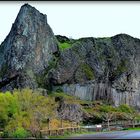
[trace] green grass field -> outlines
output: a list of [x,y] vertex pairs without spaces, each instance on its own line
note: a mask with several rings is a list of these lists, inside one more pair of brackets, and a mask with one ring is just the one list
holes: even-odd
[[128,128],[124,130],[140,130],[140,127],[137,127],[133,128]]

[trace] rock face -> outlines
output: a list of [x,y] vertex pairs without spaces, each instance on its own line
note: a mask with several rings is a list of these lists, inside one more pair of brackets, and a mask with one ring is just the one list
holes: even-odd
[[[53,84],[53,89],[56,90],[58,88],[69,94],[74,95],[82,99],[91,100],[104,100],[112,104],[117,105],[126,103],[133,106],[140,107],[140,40],[125,34],[121,34],[108,38],[83,38],[76,40],[71,44],[71,48],[66,49],[61,53],[60,58],[55,69],[50,72],[50,77]],[[58,37],[58,39],[61,44],[62,37],[60,41]]]
[[[34,8],[27,4],[22,6],[9,34],[1,45],[0,48],[0,90],[12,90],[15,88],[29,87],[34,89],[39,88],[39,89],[44,88],[48,90],[62,90],[67,93],[86,100],[103,100],[114,105],[124,104],[125,103],[140,108],[140,40],[125,34],[119,34],[113,37],[101,38],[95,38],[91,37],[87,38],[83,38],[76,40],[65,37],[60,35],[54,36],[53,32],[47,22],[47,17]],[[58,44],[61,49],[59,51]],[[64,105],[65,108],[68,105]]]
[[60,104],[59,108],[58,109],[58,117],[62,118],[64,120],[68,120],[72,122],[80,122],[83,118],[83,112],[81,106],[78,104],[76,104],[72,103],[72,104],[64,102],[63,100]]
[[[58,48],[57,41],[50,27],[47,22],[47,16],[41,13],[33,7],[27,4],[26,4],[22,6],[14,23],[9,34],[1,45],[0,48],[0,79],[1,77],[0,88],[3,90],[11,90],[14,88],[22,88],[28,86],[32,88],[38,88],[40,85],[40,79],[39,79],[47,70],[51,62],[55,61],[56,56],[59,54]],[[44,81],[41,78],[42,82]]]

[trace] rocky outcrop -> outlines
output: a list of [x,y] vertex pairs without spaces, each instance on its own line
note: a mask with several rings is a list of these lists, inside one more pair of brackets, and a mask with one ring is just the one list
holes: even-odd
[[[133,106],[140,107],[140,72],[139,74],[140,68],[140,40],[125,34],[121,34],[108,38],[83,38],[76,40],[71,44],[71,48],[65,49],[61,54],[58,62],[56,68],[49,73],[50,77],[52,81],[54,90],[58,87],[65,92],[69,94],[74,95],[82,99],[91,100],[104,100],[112,104],[117,105],[126,103]],[[59,41],[60,36],[57,40]],[[61,38],[60,42],[63,39]]]
[[72,122],[80,122],[83,118],[83,114],[82,107],[78,104],[70,103],[64,102],[66,101],[61,101],[59,106],[58,109],[58,117],[64,120],[68,120]]
[[41,85],[40,84],[44,83],[43,79],[39,78],[44,77],[43,73],[46,73],[49,68],[50,64],[54,62],[59,53],[58,48],[57,41],[54,35],[52,30],[48,24],[47,21],[47,16],[41,13],[33,7],[27,4],[26,4],[22,6],[14,23],[9,34],[1,45],[0,50],[0,88],[3,90],[11,90],[14,88],[22,88],[27,86],[33,88],[37,88]]

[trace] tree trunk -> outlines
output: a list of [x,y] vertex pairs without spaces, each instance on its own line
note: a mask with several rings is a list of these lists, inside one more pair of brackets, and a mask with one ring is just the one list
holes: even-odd
[[110,127],[109,120],[107,120],[108,125],[108,129],[110,132]]
[[72,124],[73,124],[71,120],[71,126],[72,128]]
[[132,120],[133,128],[135,128],[135,124],[134,120]]
[[63,120],[61,118],[61,128],[63,128]]
[[115,125],[117,125],[117,121],[116,116],[115,114]]
[[48,129],[50,129],[50,119],[48,119]]

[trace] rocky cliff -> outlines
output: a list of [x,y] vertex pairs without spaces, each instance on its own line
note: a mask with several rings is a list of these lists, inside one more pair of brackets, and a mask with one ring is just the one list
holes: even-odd
[[22,6],[9,34],[1,45],[0,48],[0,90],[12,90],[15,88],[29,87],[34,89],[43,88],[52,91],[52,90],[63,91],[68,94],[73,95],[86,100],[102,100],[115,105],[124,104],[124,103],[140,108],[140,40],[125,34],[119,34],[113,37],[101,38],[95,38],[91,37],[87,38],[74,39],[70,39],[64,36],[58,35],[56,37],[47,22],[47,16],[41,13],[33,7],[27,4]]
[[21,7],[21,8],[13,25],[9,34],[1,45],[0,48],[0,88],[3,90],[11,90],[15,88],[21,88],[29,86],[29,87],[33,88],[37,88],[44,83],[43,82],[42,80],[40,83],[40,77],[46,73],[49,68],[49,64],[56,60],[55,59],[55,58],[58,54],[58,45],[55,37],[50,27],[47,22],[47,16],[41,13],[33,7],[27,4],[26,4]]
[[[70,42],[72,41],[68,40],[64,42],[70,43],[71,47],[66,49],[61,52],[60,58],[55,69],[52,70],[49,74],[53,83],[53,89],[56,90],[60,89],[69,94],[74,95],[82,99],[91,100],[103,100],[109,103],[116,105],[123,104],[125,103],[133,106],[140,107],[140,73],[139,75],[140,67],[140,40],[125,34],[119,34],[113,37],[105,38],[83,38]],[[63,44],[62,39],[63,37],[57,36],[58,41]]]

